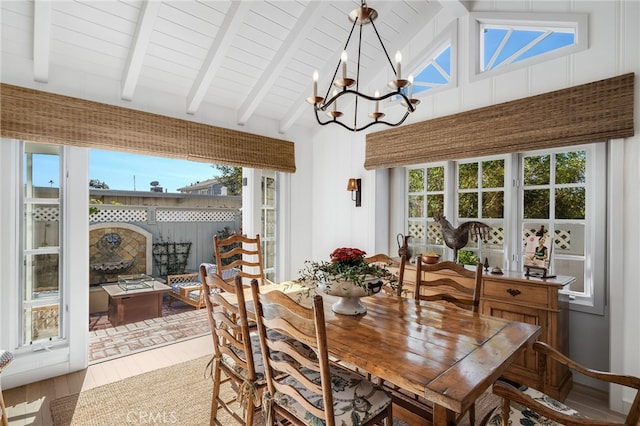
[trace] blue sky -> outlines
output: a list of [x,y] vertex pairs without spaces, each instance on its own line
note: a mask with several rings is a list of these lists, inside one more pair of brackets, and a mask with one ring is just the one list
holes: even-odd
[[134,190],[134,179],[135,181],[135,189],[139,191],[149,191],[151,181],[158,181],[160,185],[169,192],[176,192],[177,188],[183,187],[197,182],[213,178],[220,173],[209,163],[204,163],[160,157],[153,157],[135,154],[90,149],[89,179],[97,179],[106,183],[110,189],[119,190]]

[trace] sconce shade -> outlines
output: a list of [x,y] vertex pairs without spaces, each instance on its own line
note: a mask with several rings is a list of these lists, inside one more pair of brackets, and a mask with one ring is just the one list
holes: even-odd
[[351,178],[348,180],[347,190],[352,192],[352,200],[356,202],[355,203],[356,207],[360,207],[361,205],[361,179]]

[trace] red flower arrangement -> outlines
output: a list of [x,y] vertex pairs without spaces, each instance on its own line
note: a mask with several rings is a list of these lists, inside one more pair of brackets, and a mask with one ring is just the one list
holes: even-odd
[[339,263],[347,265],[353,265],[358,264],[364,262],[364,256],[367,254],[364,251],[356,248],[336,248],[330,255],[331,262],[334,264]]
[[335,249],[330,255],[330,262],[319,262],[305,261],[305,268],[300,271],[300,276],[297,281],[306,283],[309,286],[315,286],[319,283],[323,282],[329,285],[335,282],[351,281],[360,286],[366,287],[366,282],[373,277],[383,280],[390,283],[393,287],[397,281],[397,277],[393,274],[383,265],[373,263],[370,264],[365,261],[366,252],[357,248],[348,248],[344,247]]

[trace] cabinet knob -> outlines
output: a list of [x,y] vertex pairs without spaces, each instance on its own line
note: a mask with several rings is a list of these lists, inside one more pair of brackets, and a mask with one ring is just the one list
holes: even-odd
[[506,290],[510,295],[514,297],[522,293],[521,292],[521,291],[517,289],[510,288]]

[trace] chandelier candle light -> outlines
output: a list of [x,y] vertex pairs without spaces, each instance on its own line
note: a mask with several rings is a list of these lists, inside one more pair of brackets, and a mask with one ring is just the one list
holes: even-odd
[[[383,124],[394,127],[402,124],[410,113],[414,112],[420,101],[411,98],[412,92],[413,76],[409,75],[408,79],[402,79],[401,67],[402,55],[398,50],[395,57],[396,62],[395,69],[373,21],[379,16],[376,10],[368,7],[365,0],[362,0],[361,6],[353,10],[349,15],[349,19],[353,24],[332,79],[334,89],[331,98],[328,98],[331,91],[331,85],[327,88],[325,97],[318,96],[318,71],[313,72],[313,95],[306,100],[314,106],[314,112],[319,125],[338,124],[351,131],[361,131],[375,124]],[[377,37],[391,69],[395,79],[389,82],[390,91],[382,95],[376,89],[374,97],[359,91],[360,80],[362,40],[362,27],[370,23]],[[406,108],[401,118],[396,121],[384,121],[385,113],[380,111],[380,102],[393,96],[400,97],[400,104]],[[358,42],[356,69],[356,79],[349,78],[347,66],[348,58],[347,49],[356,25],[360,27]],[[353,125],[349,126],[339,119],[345,114],[338,110],[337,103],[338,98],[347,95],[354,97]],[[360,126],[358,124],[358,102],[360,98],[375,103],[367,116],[373,120]],[[331,119],[324,121],[320,120],[321,112],[326,113]],[[336,78],[340,69],[341,69],[341,78]],[[355,90],[351,89],[355,84]],[[409,95],[405,94],[405,88]]]

